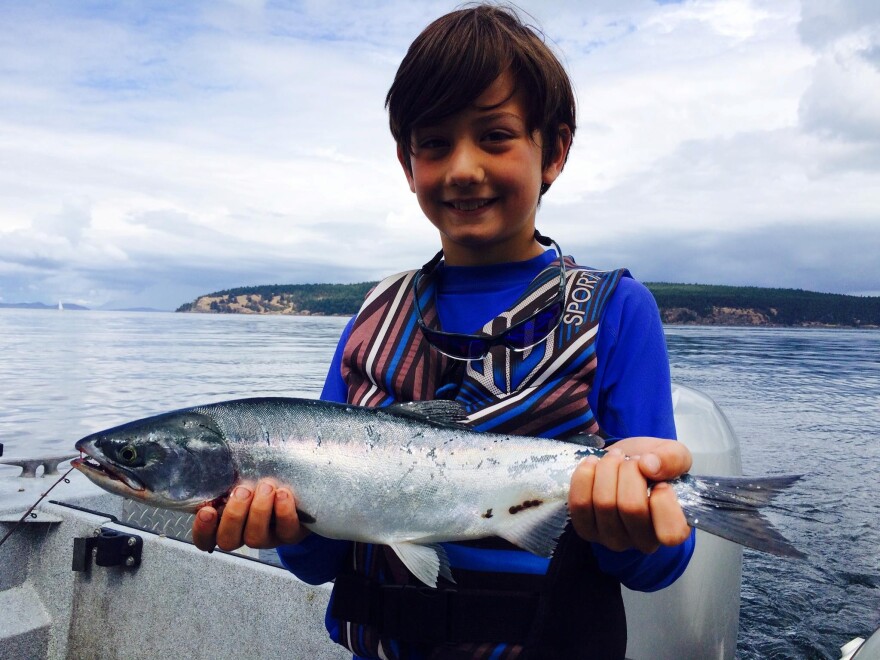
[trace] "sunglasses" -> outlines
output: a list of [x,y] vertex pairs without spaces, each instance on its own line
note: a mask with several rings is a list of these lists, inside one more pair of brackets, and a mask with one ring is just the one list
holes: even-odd
[[524,351],[540,343],[553,333],[558,326],[563,315],[565,302],[566,270],[561,250],[555,241],[535,231],[535,239],[541,244],[555,249],[559,256],[559,286],[553,299],[526,318],[495,335],[450,333],[428,327],[425,322],[419,302],[419,287],[422,277],[432,272],[439,263],[443,255],[442,250],[429,262],[419,270],[414,278],[412,288],[414,303],[417,314],[417,323],[424,337],[434,349],[450,358],[469,361],[482,359],[487,355],[492,347],[502,345],[516,352]]

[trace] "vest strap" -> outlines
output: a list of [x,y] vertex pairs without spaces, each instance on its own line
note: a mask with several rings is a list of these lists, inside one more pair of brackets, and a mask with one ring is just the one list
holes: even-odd
[[334,587],[331,613],[333,617],[354,623],[375,626],[381,634],[407,643],[434,644],[477,642],[493,642],[522,643],[527,640],[539,603],[539,594],[535,592],[500,590],[444,588],[436,589],[412,585],[384,585],[357,574],[345,574],[337,577]]

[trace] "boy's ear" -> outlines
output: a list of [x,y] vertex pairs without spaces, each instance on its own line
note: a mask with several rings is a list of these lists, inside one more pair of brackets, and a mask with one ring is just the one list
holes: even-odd
[[543,171],[542,182],[548,186],[556,180],[563,169],[567,159],[572,140],[571,131],[569,126],[565,124],[560,124],[552,157]]
[[402,146],[398,143],[397,150],[397,157],[403,169],[411,191],[415,193],[414,181],[410,165],[404,155]]

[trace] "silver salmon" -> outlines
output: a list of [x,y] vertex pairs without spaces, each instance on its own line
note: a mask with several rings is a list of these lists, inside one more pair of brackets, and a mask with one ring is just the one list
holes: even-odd
[[[220,505],[239,483],[270,477],[293,489],[302,525],[325,537],[389,545],[416,577],[429,586],[436,586],[438,575],[452,579],[441,542],[498,536],[534,554],[550,557],[568,519],[567,499],[571,475],[580,459],[606,453],[595,446],[531,437],[476,432],[459,423],[463,415],[458,403],[440,400],[397,404],[379,409],[294,398],[252,398],[192,407],[135,421],[87,436],[75,444],[83,456],[72,464],[103,489],[159,507],[193,512],[208,504]],[[690,525],[743,545],[783,556],[803,557],[760,513],[758,509],[798,479],[798,475],[760,478],[700,477],[685,475],[671,481]]]

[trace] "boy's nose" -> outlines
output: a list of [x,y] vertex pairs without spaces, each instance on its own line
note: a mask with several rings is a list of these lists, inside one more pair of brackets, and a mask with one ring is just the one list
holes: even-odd
[[478,150],[469,145],[458,145],[449,156],[446,180],[448,185],[463,187],[483,182],[485,174]]

